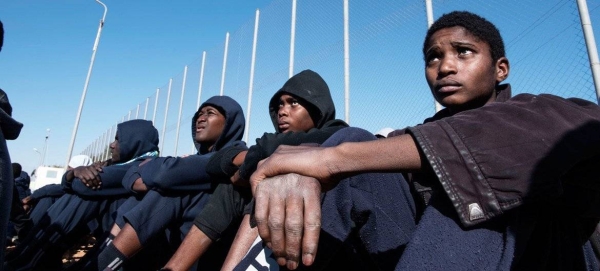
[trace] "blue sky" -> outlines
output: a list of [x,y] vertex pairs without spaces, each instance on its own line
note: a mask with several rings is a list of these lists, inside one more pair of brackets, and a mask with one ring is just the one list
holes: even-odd
[[[0,54],[0,87],[7,92],[14,109],[14,117],[25,125],[18,140],[8,143],[13,161],[21,163],[26,171],[30,172],[39,162],[39,156],[32,148],[43,149],[46,129],[50,128],[46,164],[64,164],[72,131],[92,52],[92,47],[103,10],[102,6],[91,0],[41,1],[15,1],[9,0],[0,2],[0,16],[5,28],[5,43]],[[255,10],[268,4],[270,0],[241,1],[237,0],[202,1],[123,1],[105,0],[108,12],[100,43],[76,141],[74,155],[112,125],[133,106],[166,82],[170,76],[181,72],[185,64],[199,57],[203,49],[223,43],[226,31],[234,31],[247,21],[253,20]]]
[[[125,1],[105,0],[108,10],[73,154],[80,152],[149,97],[152,105],[156,88],[161,88],[159,111],[154,124],[161,131],[163,127],[165,96],[169,79],[174,78],[168,122],[163,155],[190,153],[189,116],[195,111],[202,51],[208,51],[202,100],[219,93],[225,33],[231,32],[224,93],[238,100],[246,112],[250,57],[255,9],[260,8],[261,14],[249,145],[264,132],[272,132],[273,128],[267,116],[266,104],[271,95],[284,83],[288,76],[290,11],[291,1],[283,0],[155,1]],[[5,43],[0,56],[0,87],[8,94],[14,109],[14,117],[25,124],[20,137],[8,144],[11,157],[29,172],[39,164],[41,158],[33,149],[43,150],[46,129],[50,129],[45,165],[64,164],[100,18],[104,9],[92,0],[35,1],[29,0],[5,0],[0,3],[0,16],[5,28]],[[424,80],[421,47],[426,28],[423,0],[381,0],[377,1],[350,1],[351,107],[350,124],[374,132],[383,127],[401,128],[419,123],[433,112],[433,103]],[[594,100],[593,88],[574,1],[561,0],[451,1],[434,1],[434,17],[456,9],[470,10],[487,18],[498,26],[505,40],[508,58],[512,61],[509,81],[518,92],[545,92]],[[329,84],[337,109],[337,118],[344,119],[343,68],[342,1],[298,0],[295,72],[310,68],[320,73]],[[184,65],[189,65],[179,146],[174,146]],[[600,37],[600,0],[587,0],[597,41]]]

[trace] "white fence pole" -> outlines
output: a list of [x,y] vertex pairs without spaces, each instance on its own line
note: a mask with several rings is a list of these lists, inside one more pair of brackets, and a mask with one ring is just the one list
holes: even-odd
[[188,66],[186,65],[184,68],[183,80],[182,85],[181,96],[180,100],[178,118],[176,131],[175,150],[174,156],[177,156],[178,143],[181,123],[181,119],[182,115],[183,105],[185,90],[187,75]]

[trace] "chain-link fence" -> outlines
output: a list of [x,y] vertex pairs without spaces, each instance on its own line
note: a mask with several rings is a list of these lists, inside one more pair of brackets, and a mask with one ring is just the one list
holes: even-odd
[[[344,1],[297,0],[295,11],[295,28],[292,36],[293,0],[275,0],[255,16],[248,14],[248,21],[235,32],[224,34],[222,43],[199,53],[199,58],[187,64],[180,74],[165,77],[165,84],[157,90],[148,90],[148,97],[140,97],[140,103],[132,107],[119,122],[135,118],[151,119],[159,131],[162,156],[188,154],[194,152],[190,131],[191,118],[202,101],[221,92],[237,100],[244,109],[249,124],[246,138],[250,146],[265,132],[274,132],[268,113],[268,101],[289,77],[290,69],[294,74],[308,68],[319,73],[328,82],[337,110],[337,118],[344,119],[346,106],[344,64]],[[427,27],[425,0],[395,0],[349,1],[349,124],[374,132],[384,127],[401,128],[416,124],[435,113],[434,101],[425,80],[422,46]],[[510,77],[505,81],[512,84],[514,93],[549,93],[565,97],[576,97],[596,101],[595,90],[576,1],[572,0],[508,0],[504,1],[440,0],[433,2],[434,19],[452,10],[466,10],[479,14],[497,25],[503,36],[511,68]],[[107,146],[113,137],[117,126],[113,126],[81,152],[108,159]],[[588,0],[587,4],[597,31],[600,18],[600,0]],[[255,25],[258,25],[253,81],[251,81]],[[294,41],[292,58],[290,54],[292,37]]]

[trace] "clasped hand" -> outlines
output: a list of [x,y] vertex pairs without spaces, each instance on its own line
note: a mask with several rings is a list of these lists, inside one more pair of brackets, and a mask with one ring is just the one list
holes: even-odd
[[321,223],[321,188],[323,183],[328,188],[333,175],[329,167],[323,162],[322,155],[325,149],[319,147],[299,146],[295,147],[281,146],[269,158],[262,161],[251,178],[251,184],[256,203],[255,208],[255,216],[260,236],[273,252],[279,265],[286,265],[289,270],[297,269],[301,257],[303,264],[308,266],[313,263],[317,252]]

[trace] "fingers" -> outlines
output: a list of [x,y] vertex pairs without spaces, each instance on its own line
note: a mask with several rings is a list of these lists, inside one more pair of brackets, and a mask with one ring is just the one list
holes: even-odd
[[272,251],[279,265],[284,265],[291,270],[296,269],[299,265],[301,260],[304,265],[312,265],[317,251],[321,221],[321,213],[320,198],[321,188],[319,183],[316,179],[295,174],[287,174],[266,179],[256,186],[255,201],[255,217],[258,227],[259,234]]
[[285,265],[286,263],[285,239],[284,226],[286,214],[285,213],[286,209],[285,202],[284,198],[277,194],[273,194],[269,199],[269,207],[268,224],[270,239],[270,247],[274,254],[279,265]]
[[306,190],[306,194],[304,200],[304,221],[303,225],[304,229],[304,235],[302,241],[302,261],[304,265],[309,266],[313,264],[317,251],[321,225],[321,204],[320,197],[321,191],[319,183],[315,180],[314,180],[312,189]]
[[266,244],[270,247],[270,241],[271,239],[267,223],[268,223],[269,202],[268,189],[264,189],[264,184],[256,186],[256,192],[254,195],[255,201],[255,205],[254,216],[257,226],[260,237],[264,240]]
[[287,268],[291,270],[296,269],[298,266],[302,249],[301,244],[302,244],[304,205],[303,198],[299,197],[287,197],[285,204],[285,253],[287,261]]
[[102,168],[95,165],[91,165],[93,166],[81,167],[75,168],[73,172],[75,177],[81,180],[81,182],[91,189],[99,189],[102,183],[100,178],[99,173],[102,172]]

